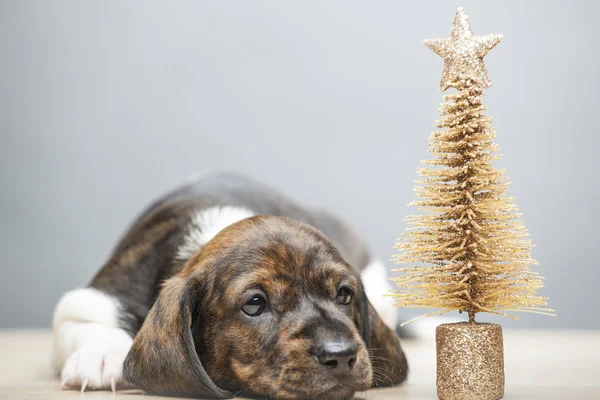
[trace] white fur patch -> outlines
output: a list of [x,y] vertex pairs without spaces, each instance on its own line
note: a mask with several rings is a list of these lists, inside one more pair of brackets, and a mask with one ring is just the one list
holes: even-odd
[[245,208],[232,206],[216,206],[197,212],[191,219],[185,239],[183,243],[178,249],[176,257],[177,260],[185,261],[189,259],[203,246],[225,228],[241,220],[254,216],[253,212]]
[[80,388],[83,392],[86,388],[101,389],[115,388],[123,383],[122,376],[122,363],[130,348],[133,340],[129,334],[118,326],[118,319],[121,307],[117,299],[93,288],[84,288],[67,292],[60,300],[55,310],[53,324],[54,345],[53,350],[52,363],[55,369],[60,372],[63,387]]
[[367,297],[381,318],[391,329],[395,331],[398,319],[397,312],[397,308],[392,304],[392,300],[388,297],[382,296],[392,291],[392,286],[388,279],[386,266],[381,261],[377,260],[372,260],[365,268],[362,272],[361,276]]

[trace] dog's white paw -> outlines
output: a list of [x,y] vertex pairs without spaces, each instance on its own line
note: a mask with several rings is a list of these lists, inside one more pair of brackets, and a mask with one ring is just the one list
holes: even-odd
[[62,388],[93,389],[111,389],[115,391],[118,386],[124,386],[122,368],[123,362],[133,342],[132,337],[124,330],[119,327],[120,305],[117,299],[96,289],[90,288],[83,288],[66,293],[61,299],[55,310],[53,324],[54,342],[52,362],[55,369],[60,372],[62,383]]
[[109,390],[116,391],[117,387],[122,387],[127,386],[123,379],[123,372],[122,368],[123,362],[128,352],[129,347],[123,347],[111,348],[102,343],[86,343],[82,347],[71,354],[67,359],[61,373],[62,388],[80,389],[82,392],[88,389],[99,390]]

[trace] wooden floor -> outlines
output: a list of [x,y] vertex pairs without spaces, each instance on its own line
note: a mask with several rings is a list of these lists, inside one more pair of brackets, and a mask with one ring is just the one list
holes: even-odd
[[[507,331],[505,335],[506,400],[562,399],[567,400],[600,399],[600,331]],[[157,400],[166,398],[144,395],[136,391],[120,392],[115,395],[110,392],[95,392],[61,391],[59,379],[53,375],[49,365],[51,334],[47,331],[18,331],[0,331],[0,399],[30,400],[37,399],[61,400],[65,399],[94,400]],[[423,339],[419,341],[408,341],[404,343],[411,367],[409,381],[403,386],[389,389],[373,390],[357,395],[357,399],[374,400],[400,399],[415,400],[436,399],[434,339]]]

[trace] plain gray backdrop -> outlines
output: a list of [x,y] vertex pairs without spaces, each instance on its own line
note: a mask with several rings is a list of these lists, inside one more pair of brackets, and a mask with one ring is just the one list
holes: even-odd
[[[599,221],[598,162],[599,137],[598,56],[600,2],[596,1],[315,1],[17,1],[0,1],[0,327],[49,327],[53,307],[63,292],[86,284],[105,259],[122,232],[144,206],[197,170],[224,169],[247,173],[306,203],[322,206],[353,222],[370,241],[376,254],[386,261],[393,255],[395,238],[407,228],[403,217],[416,211],[409,206],[420,161],[429,157],[427,144],[443,96],[438,87],[444,61],[422,45],[422,39],[448,36],[456,8],[464,5],[476,34],[502,33],[505,39],[484,58],[494,85],[484,97],[496,127],[503,157],[498,166],[507,168],[513,192],[536,246],[533,253],[540,263],[535,269],[547,278],[543,291],[559,314],[556,318],[524,314],[518,322],[500,319],[504,326],[526,328],[598,328],[600,265],[597,258]],[[418,315],[422,310],[402,310],[403,315]]]

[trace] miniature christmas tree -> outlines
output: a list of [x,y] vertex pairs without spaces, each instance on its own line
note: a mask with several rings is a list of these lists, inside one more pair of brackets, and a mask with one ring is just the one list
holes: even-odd
[[[417,263],[416,267],[397,269],[405,275],[393,279],[401,289],[393,294],[399,306],[441,309],[426,316],[456,311],[468,313],[470,324],[446,324],[438,327],[438,395],[444,399],[499,399],[503,394],[502,336],[499,324],[475,324],[476,313],[484,312],[505,315],[510,310],[547,314],[552,311],[544,309],[547,299],[535,295],[542,286],[542,278],[528,268],[537,263],[531,256],[531,245],[526,228],[519,219],[518,208],[506,191],[508,183],[503,171],[495,168],[492,163],[498,159],[498,148],[493,142],[495,131],[482,103],[483,90],[491,85],[483,61],[483,56],[501,40],[501,35],[473,36],[465,11],[458,9],[450,37],[425,41],[426,46],[442,57],[445,63],[440,89],[456,89],[454,93],[446,95],[440,111],[442,118],[436,126],[441,129],[430,136],[430,149],[436,159],[425,161],[426,167],[419,170],[421,178],[416,189],[419,200],[411,204],[426,210],[429,214],[409,216],[408,221],[413,225],[398,241],[396,247],[403,252],[394,256],[396,263]],[[466,373],[472,363],[489,365],[470,374]],[[456,351],[455,344],[479,347],[470,351]],[[495,376],[495,383],[488,380],[491,370]]]

